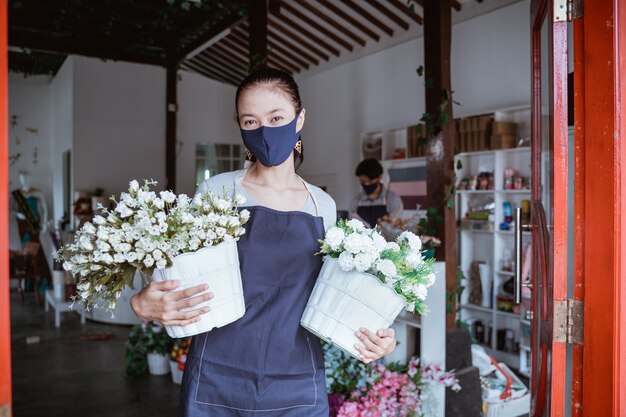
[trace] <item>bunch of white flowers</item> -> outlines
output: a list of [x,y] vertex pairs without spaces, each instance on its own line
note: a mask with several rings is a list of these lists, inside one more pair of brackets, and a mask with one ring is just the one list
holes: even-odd
[[348,221],[340,220],[335,227],[329,229],[321,243],[321,248],[319,253],[332,258],[336,258],[342,270],[349,272],[353,270],[374,275],[384,284],[395,290],[398,294],[404,298],[406,309],[411,312],[423,313],[427,310],[424,302],[426,298],[428,289],[434,282],[435,276],[432,265],[433,260],[425,260],[421,252],[422,243],[419,237],[408,231],[402,232],[394,242],[387,242],[377,229],[368,229],[358,220],[354,219]]
[[110,197],[117,204],[112,211],[98,205],[101,214],[95,216],[91,222],[87,222],[76,234],[74,241],[66,245],[55,254],[55,258],[63,263],[63,268],[79,278],[77,300],[85,303],[87,309],[93,307],[113,310],[124,286],[132,286],[135,271],[139,270],[147,275],[152,275],[154,269],[162,269],[172,266],[174,258],[183,253],[196,251],[202,248],[237,239],[245,233],[243,226],[249,218],[249,212],[245,210],[238,211],[237,207],[246,202],[242,195],[237,195],[233,198],[209,193],[198,195],[192,199],[184,194],[177,195],[169,191],[153,192],[149,187],[156,185],[156,181],[145,181],[144,186],[140,188],[138,181],[134,180],[129,183],[129,191],[121,193],[119,202]]

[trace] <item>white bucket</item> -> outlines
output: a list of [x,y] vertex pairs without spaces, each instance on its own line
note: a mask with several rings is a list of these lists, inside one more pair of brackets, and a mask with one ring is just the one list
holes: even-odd
[[52,270],[53,289],[53,293],[56,300],[60,300],[65,301],[65,285],[66,271]]
[[181,371],[178,367],[178,363],[179,362],[170,360],[170,370],[172,378],[172,381],[176,384],[180,385],[182,381],[183,371]]
[[147,357],[149,372],[152,375],[164,375],[170,373],[169,360],[169,355],[165,354],[161,354],[152,352],[147,354]]
[[171,268],[155,269],[151,280],[160,281],[175,279],[180,280],[180,285],[173,291],[178,291],[201,284],[208,284],[209,288],[206,292],[213,292],[215,298],[182,311],[198,309],[206,306],[210,307],[210,311],[202,315],[200,321],[184,326],[165,326],[168,334],[174,338],[181,338],[191,336],[209,331],[216,327],[221,327],[235,321],[243,316],[245,312],[245,306],[236,241],[222,243],[218,245],[201,249],[196,252],[183,254],[176,257]]
[[359,353],[353,345],[362,344],[356,336],[356,332],[363,327],[375,332],[379,329],[389,327],[404,307],[404,299],[393,290],[380,282],[378,278],[370,274],[354,271],[346,272],[341,269],[336,259],[326,258],[301,319],[301,325],[322,339],[338,346],[358,359]]

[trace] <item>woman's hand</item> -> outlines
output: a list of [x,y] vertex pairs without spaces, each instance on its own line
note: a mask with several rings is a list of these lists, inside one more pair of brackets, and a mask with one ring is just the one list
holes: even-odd
[[198,305],[213,298],[213,293],[198,294],[208,289],[208,285],[199,285],[181,291],[169,292],[180,286],[180,281],[176,280],[169,280],[161,282],[152,282],[129,300],[132,309],[137,316],[145,322],[152,321],[156,321],[164,325],[182,326],[199,321],[201,315],[209,311],[210,307],[205,307],[184,312],[180,310]]
[[367,329],[362,328],[355,334],[365,347],[357,344],[355,346],[359,352],[361,361],[367,364],[389,354],[395,349],[396,345],[395,333],[392,328],[386,329],[379,329],[376,334]]

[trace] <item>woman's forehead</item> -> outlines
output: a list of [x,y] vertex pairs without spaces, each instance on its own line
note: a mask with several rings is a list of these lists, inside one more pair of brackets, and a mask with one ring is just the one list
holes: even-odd
[[293,110],[294,106],[289,96],[284,91],[277,87],[269,86],[259,86],[247,90],[242,93],[239,99],[239,112],[253,111],[255,112],[268,113],[278,109],[287,110]]

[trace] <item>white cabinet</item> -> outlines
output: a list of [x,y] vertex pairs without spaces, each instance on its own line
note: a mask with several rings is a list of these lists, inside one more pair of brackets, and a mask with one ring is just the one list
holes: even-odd
[[[494,189],[480,190],[457,190],[456,195],[456,213],[459,224],[458,236],[459,264],[466,278],[460,306],[460,320],[468,324],[473,337],[497,360],[518,369],[523,373],[528,373],[530,359],[529,335],[530,323],[523,318],[525,313],[522,305],[514,307],[514,312],[510,310],[511,305],[504,296],[508,295],[503,287],[513,278],[514,236],[513,226],[508,230],[501,230],[500,225],[506,220],[505,203],[510,203],[511,214],[521,205],[523,200],[530,200],[531,155],[530,148],[515,148],[509,149],[456,154],[455,160],[457,184],[465,177],[470,177],[482,173],[492,173],[493,179],[490,186]],[[487,267],[483,269],[483,283],[487,283],[488,299],[483,302],[472,296],[471,270],[473,262],[483,262]],[[505,189],[505,169],[513,169],[516,175],[524,179],[523,189]],[[486,207],[492,209],[488,219],[466,222],[466,212]],[[530,242],[530,232],[524,232],[522,237],[524,249]]]

